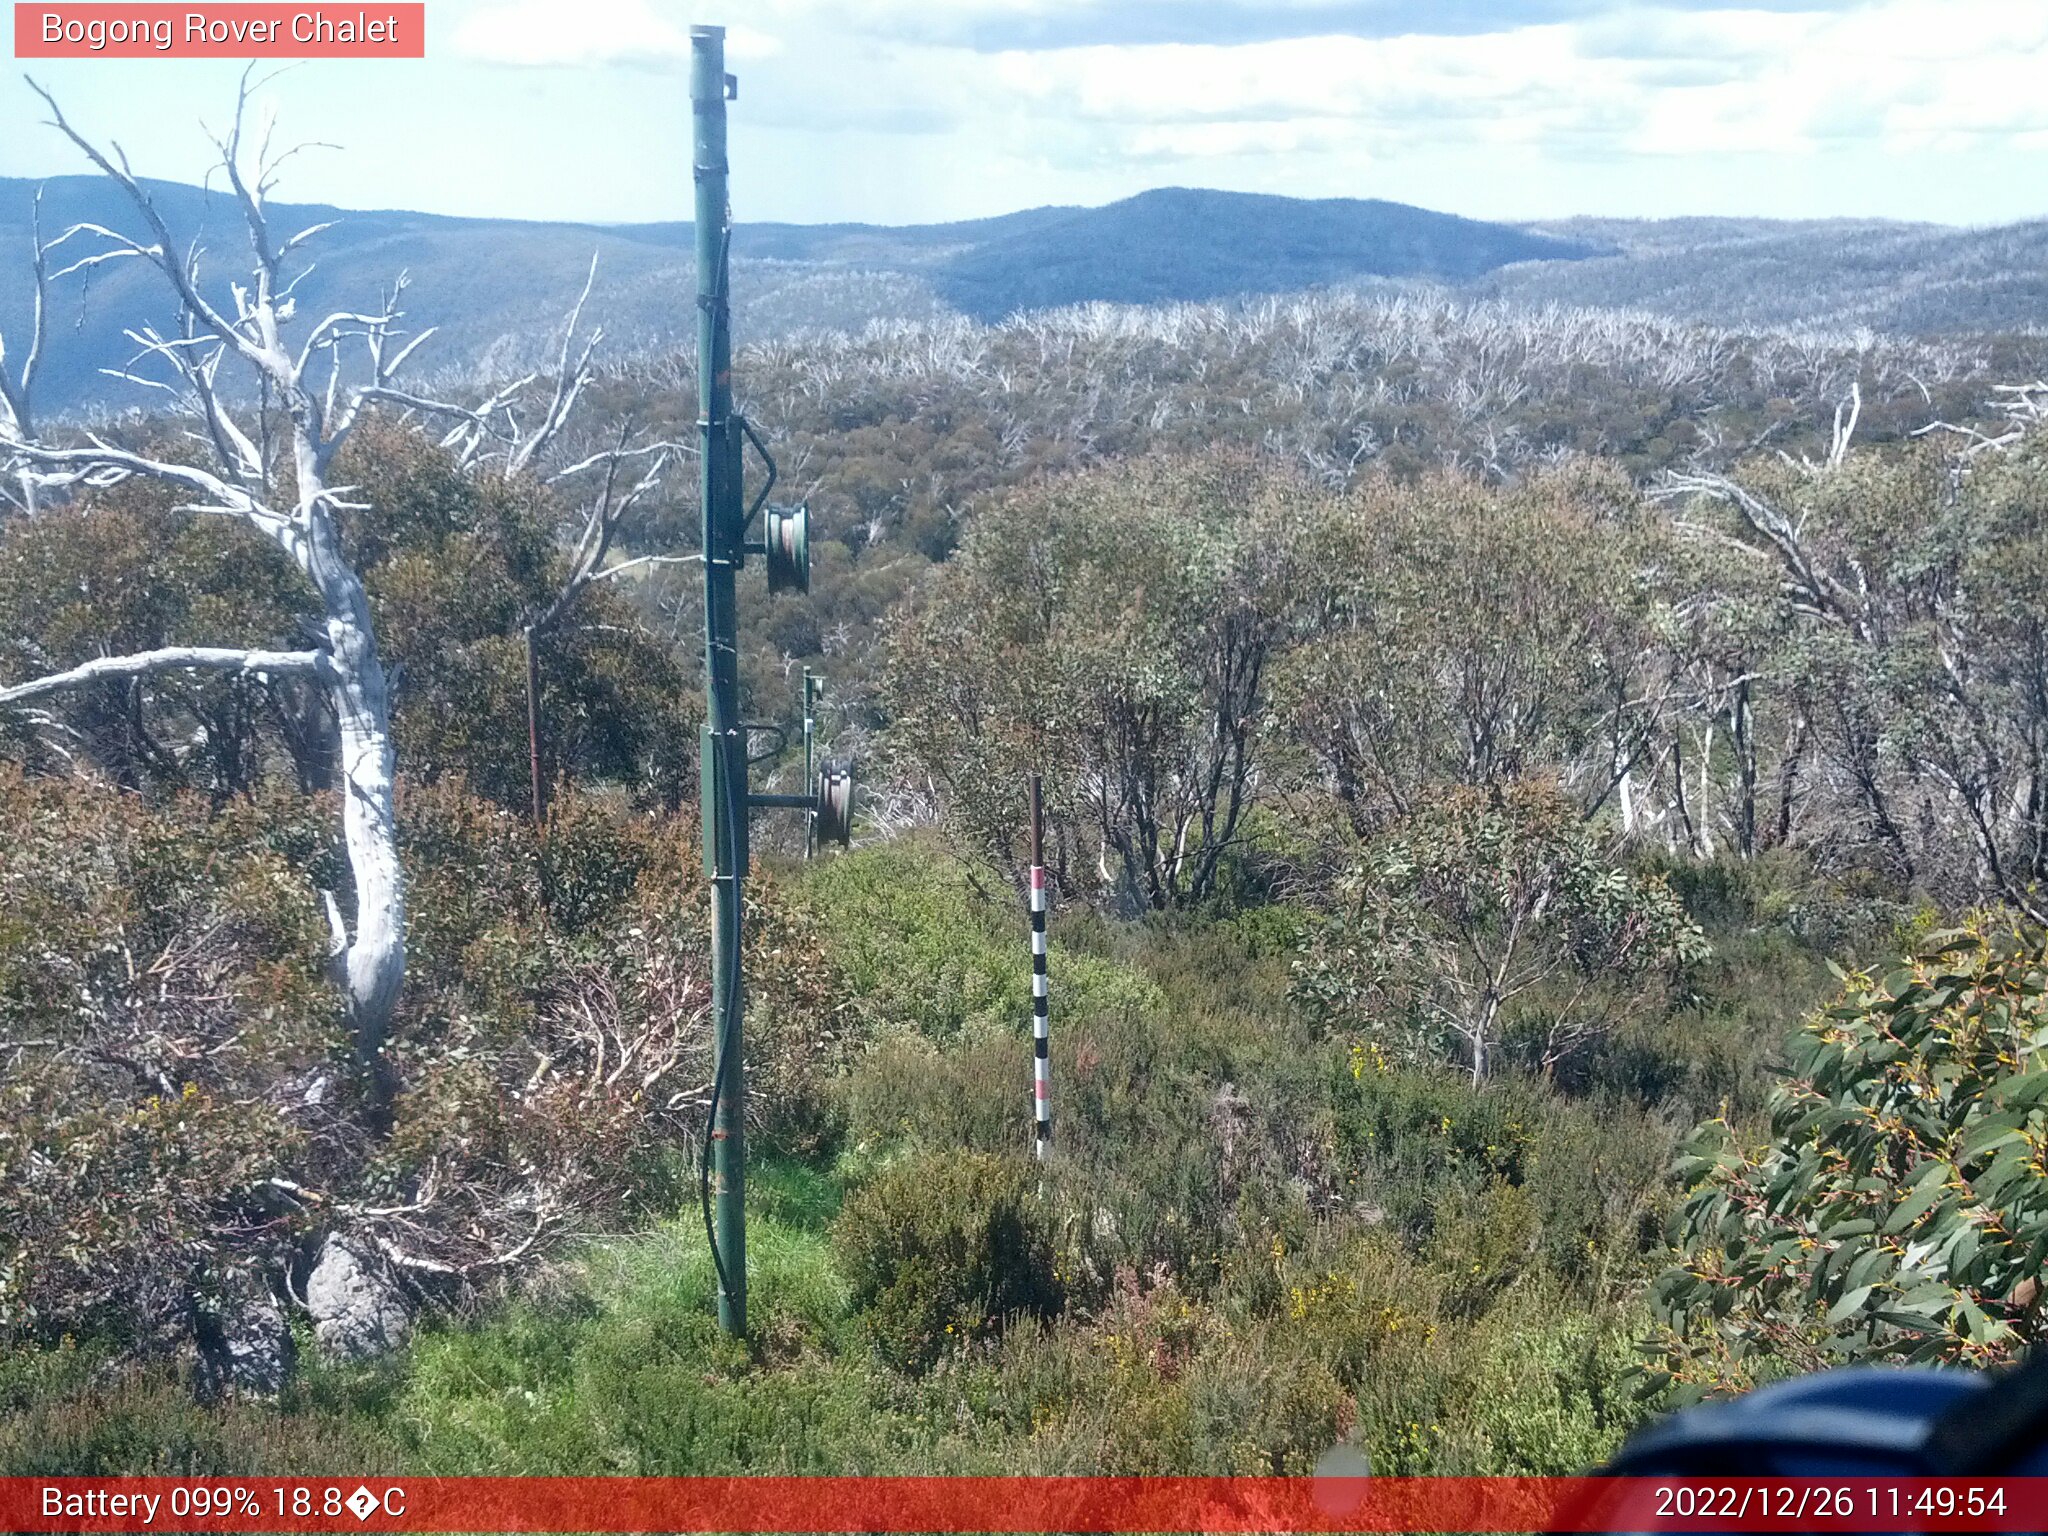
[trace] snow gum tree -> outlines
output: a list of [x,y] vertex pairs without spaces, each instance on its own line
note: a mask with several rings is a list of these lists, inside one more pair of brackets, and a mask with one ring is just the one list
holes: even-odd
[[[362,573],[350,557],[343,516],[371,510],[334,479],[337,456],[356,429],[380,409],[454,424],[442,442],[472,464],[501,446],[505,474],[527,470],[562,429],[587,377],[593,335],[573,367],[565,338],[563,371],[539,424],[522,430],[516,404],[531,375],[475,407],[429,399],[400,387],[399,373],[433,331],[403,328],[403,275],[374,307],[302,317],[293,291],[310,268],[302,254],[326,224],[283,235],[272,226],[266,199],[290,150],[272,152],[269,133],[245,133],[253,86],[245,75],[230,128],[216,138],[221,173],[247,239],[247,274],[224,284],[202,269],[203,247],[181,245],[119,146],[98,147],[70,123],[48,92],[37,86],[56,127],[126,196],[140,234],[83,222],[32,242],[33,305],[28,345],[0,353],[0,491],[14,514],[33,517],[59,500],[140,480],[169,485],[181,511],[237,519],[282,551],[313,597],[303,649],[184,644],[107,656],[0,686],[0,708],[36,723],[36,701],[101,682],[175,672],[307,681],[331,716],[351,912],[326,891],[333,975],[343,990],[354,1045],[370,1074],[373,1101],[390,1097],[383,1049],[406,972],[406,894],[398,852],[391,690]],[[39,422],[33,407],[37,371],[44,359],[50,293],[57,280],[117,262],[143,262],[169,287],[177,319],[165,330],[144,322],[128,332],[136,353],[117,375],[165,402],[184,437],[137,442],[112,429],[70,430]],[[642,452],[618,445],[555,475],[605,470],[609,486],[621,461]],[[595,517],[609,533],[620,499],[606,494]]]

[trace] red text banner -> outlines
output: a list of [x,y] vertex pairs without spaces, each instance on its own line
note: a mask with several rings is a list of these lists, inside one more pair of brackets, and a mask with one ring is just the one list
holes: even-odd
[[14,3],[14,46],[16,58],[423,58],[425,54],[425,3],[316,4],[232,3],[173,4],[67,3],[21,3]]
[[0,1478],[0,1529],[21,1532],[1042,1532],[1921,1531],[2048,1530],[2048,1479],[1312,1478],[426,1478],[341,1476],[326,1478]]

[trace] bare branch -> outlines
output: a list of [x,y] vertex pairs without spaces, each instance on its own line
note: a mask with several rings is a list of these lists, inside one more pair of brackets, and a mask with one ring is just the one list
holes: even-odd
[[[353,425],[366,405],[382,402],[425,415],[454,418],[455,424],[438,440],[439,446],[455,453],[458,467],[466,470],[476,467],[483,444],[492,438],[516,443],[518,433],[502,431],[492,422],[537,376],[529,374],[502,388],[478,406],[471,407],[425,397],[378,382],[356,391],[342,416],[342,431]],[[426,338],[424,333],[413,345]]]
[[555,394],[541,423],[523,443],[516,444],[508,457],[508,473],[517,473],[536,460],[565,426],[583,389],[591,376],[590,361],[604,334],[601,326],[592,332],[572,369],[569,359],[582,314],[594,284],[599,255],[594,250],[584,285],[565,324],[558,360]]
[[[625,444],[630,427],[622,423],[616,447],[575,466],[576,471],[603,463],[606,471],[602,489],[590,508],[572,555],[570,576],[551,602],[529,626],[534,633],[544,633],[555,625],[581,592],[598,578],[618,527],[633,506],[658,487],[676,446],[663,443],[628,449]],[[616,494],[619,470],[626,461],[652,453],[654,458],[638,480],[622,497]]]
[[1862,404],[1860,382],[1852,382],[1848,400],[1837,404],[1834,419],[1832,441],[1826,467],[1831,471],[1840,469],[1844,461],[1860,415]]
[[1766,540],[1777,554],[1798,594],[1815,613],[1849,625],[1861,636],[1866,632],[1862,607],[1842,585],[1813,562],[1798,529],[1783,512],[1737,482],[1721,475],[1693,472],[1676,472],[1650,494],[1656,497],[1703,496],[1734,506],[1754,532]]
[[[240,166],[242,133],[247,107],[255,86],[251,82],[255,66],[252,60],[243,73],[228,134],[224,137],[208,132],[220,154],[220,168],[227,176],[247,227],[259,285],[257,299],[259,311],[267,310],[275,292],[272,286],[278,269],[279,254],[273,247],[262,202],[266,187],[259,170],[258,183],[252,187],[243,177]],[[265,338],[274,345],[275,335]]]
[[289,652],[207,647],[174,647],[130,655],[100,658],[69,670],[10,687],[0,687],[0,705],[10,705],[112,678],[137,676],[172,670],[209,670],[245,675],[257,674],[276,675],[319,672],[323,663],[322,653],[312,651]]
[[[392,324],[399,317],[394,313],[368,314],[352,311],[336,311],[322,319],[309,330],[296,359],[295,370],[302,375],[313,353],[326,346],[336,344],[346,335],[372,336]],[[344,326],[360,327],[357,331],[342,332]]]
[[105,488],[132,477],[156,479],[183,486],[207,499],[208,509],[243,517],[290,549],[298,536],[288,517],[258,502],[252,494],[201,468],[151,458],[113,446],[94,436],[85,447],[53,449],[0,436],[0,450],[44,472],[33,478],[46,489],[62,489],[77,485]]
[[701,562],[701,555],[649,555],[636,557],[594,572],[590,579],[591,584],[614,578],[638,568],[676,564],[696,564]]
[[[52,112],[50,125],[58,129],[101,171],[121,187],[155,236],[157,244],[151,249],[129,241],[136,253],[145,256],[169,278],[180,299],[210,329],[266,373],[276,376],[279,383],[289,388],[289,363],[280,353],[225,316],[199,292],[190,269],[171,255],[174,243],[169,230],[150,197],[128,167],[125,155],[116,144],[112,159],[70,125],[51,93],[32,77],[27,82]],[[118,241],[126,238],[102,231]]]
[[324,221],[307,227],[287,239],[280,248],[280,255],[288,254],[299,246],[307,242],[328,230],[335,227],[338,221]]
[[620,447],[604,450],[554,472],[547,478],[552,482],[559,482],[599,466],[608,466],[615,462],[651,454],[684,455],[694,451],[690,445],[664,440],[629,448]]

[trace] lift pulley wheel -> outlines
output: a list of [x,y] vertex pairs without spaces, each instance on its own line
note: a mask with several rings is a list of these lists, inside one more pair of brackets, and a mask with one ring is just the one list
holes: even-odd
[[768,590],[772,593],[808,593],[810,578],[809,524],[808,503],[800,503],[793,507],[766,508],[764,526]]
[[850,845],[855,781],[852,762],[829,762],[819,772],[816,789],[815,831],[818,844],[834,842],[843,847]]

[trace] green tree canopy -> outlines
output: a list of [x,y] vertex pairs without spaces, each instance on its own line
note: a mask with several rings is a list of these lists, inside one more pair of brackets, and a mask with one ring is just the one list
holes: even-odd
[[1187,460],[1145,460],[1089,471],[995,503],[978,517],[960,553],[935,574],[889,644],[884,690],[896,744],[909,766],[941,787],[964,838],[1003,867],[1016,867],[1028,774],[1042,770],[1050,788],[1057,872],[1069,889],[1098,886],[1136,906],[1165,909],[1205,898],[1249,807],[1269,668],[1303,620],[1305,583],[1314,564],[1309,532],[1331,501],[1301,479],[1251,455],[1215,453]]
[[1535,774],[1563,774],[1584,803],[1598,804],[1648,748],[1658,724],[1658,663],[1651,629],[1664,551],[1628,482],[1609,470],[1582,465],[1545,474],[1507,493],[1461,476],[1435,475],[1411,486],[1378,479],[1355,487],[1323,533],[1323,608],[1315,641],[1291,652],[1276,678],[1277,721],[1306,751],[1355,832],[1366,835],[1415,809],[1434,786],[1500,783]]

